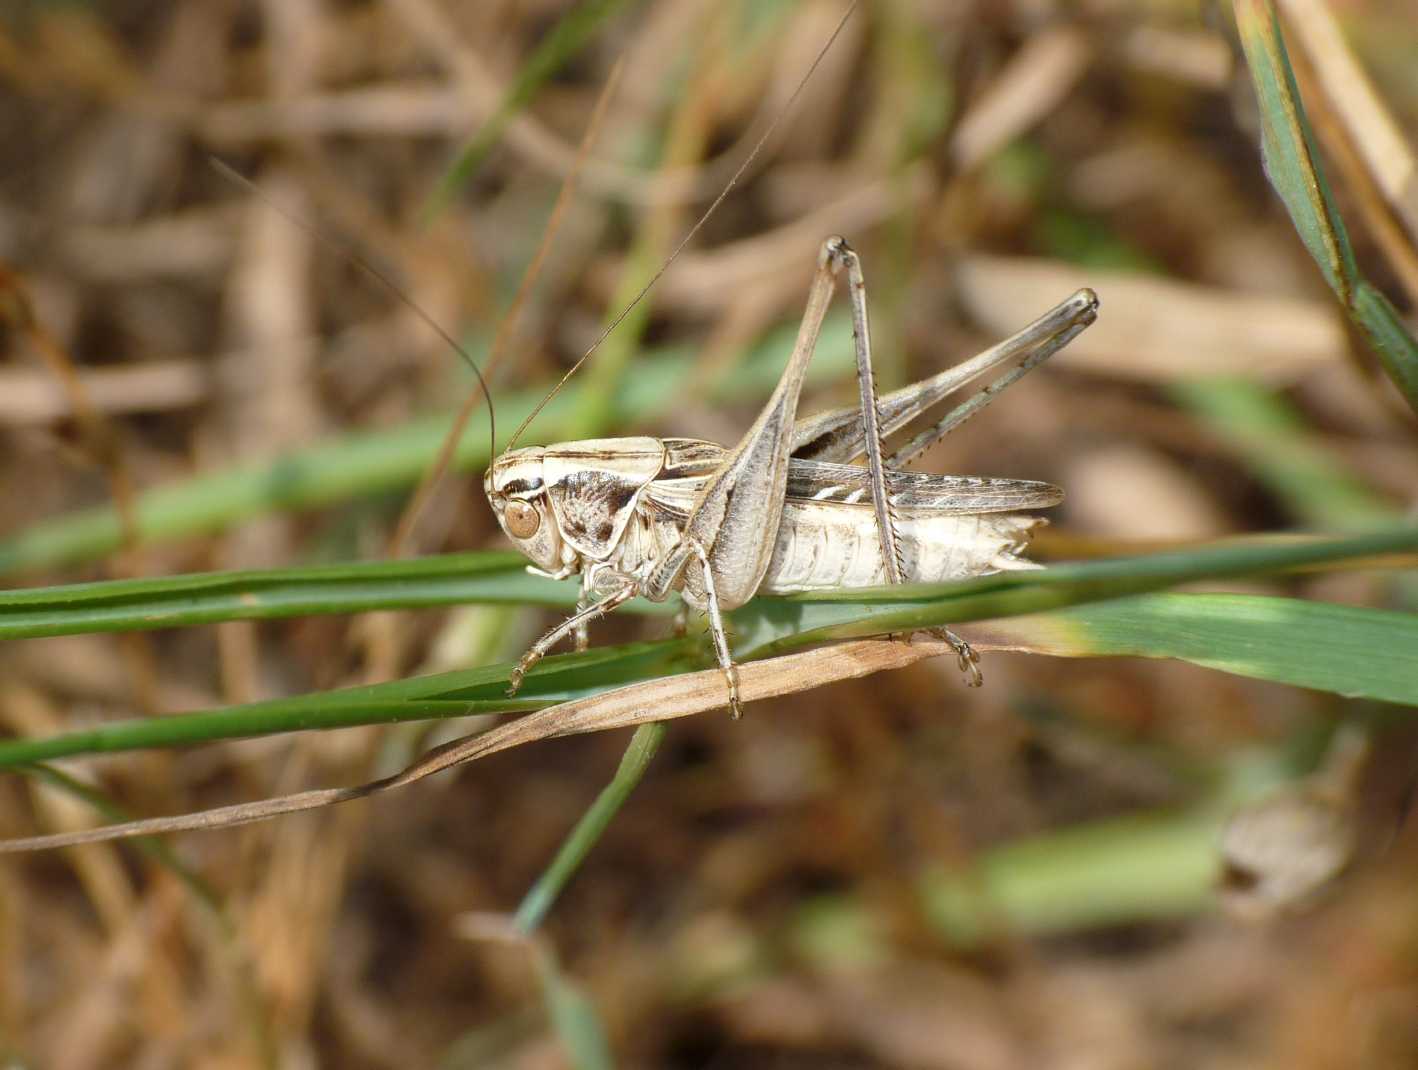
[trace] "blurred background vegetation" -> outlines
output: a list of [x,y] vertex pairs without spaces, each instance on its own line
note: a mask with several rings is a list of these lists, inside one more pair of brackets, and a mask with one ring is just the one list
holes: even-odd
[[[977,692],[945,660],[757,705],[740,724],[716,715],[676,723],[636,791],[529,944],[503,923],[614,772],[626,740],[613,734],[540,743],[379,801],[176,841],[182,862],[106,845],[6,860],[0,868],[0,1048],[16,1066],[501,1066],[1086,1068],[1418,1066],[1418,838],[1406,807],[1418,745],[1400,710],[1163,661],[990,654]],[[392,278],[485,364],[496,397],[533,398],[580,355],[679,242],[785,106],[847,8],[837,0],[703,0],[32,2],[0,8],[0,566],[15,585],[380,558],[472,379],[448,346],[353,264],[345,245]],[[743,180],[583,372],[575,403],[533,437],[636,433],[737,439],[767,390],[747,353],[784,354],[821,238],[843,232],[864,255],[881,387],[900,386],[999,340],[1083,284],[1102,296],[1099,324],[925,459],[928,470],[1050,480],[1068,491],[1036,556],[1057,561],[1274,530],[1358,531],[1404,516],[1418,497],[1413,417],[1331,292],[1260,166],[1260,117],[1230,7],[1199,2],[870,0],[855,13]],[[0,730],[44,737],[94,724],[373,682],[515,657],[550,618],[538,608],[481,606],[462,610],[224,624],[148,634],[26,640],[0,648]],[[1304,97],[1362,273],[1411,322],[1417,295],[1418,12],[1410,0],[1333,2],[1338,37],[1319,3],[1280,3]],[[138,813],[170,813],[380,775],[452,729],[356,729],[75,763],[76,780],[0,781],[0,834],[88,824],[87,783]],[[464,437],[464,474],[438,483],[399,554],[499,545],[475,475],[488,450],[481,411]],[[1350,569],[1227,588],[1412,610],[1412,574]],[[843,319],[834,320],[809,408],[855,397]],[[1366,71],[1400,138],[1385,143],[1336,73],[1347,60]],[[530,296],[514,298],[568,175],[576,182]],[[631,618],[598,628],[595,643],[659,633]],[[171,495],[156,529],[139,508],[152,488]],[[1312,903],[1301,893],[1348,861],[1351,870]],[[260,186],[259,197],[209,165],[215,156]],[[1265,799],[1222,833],[1238,798]],[[577,150],[613,80],[584,163]]]

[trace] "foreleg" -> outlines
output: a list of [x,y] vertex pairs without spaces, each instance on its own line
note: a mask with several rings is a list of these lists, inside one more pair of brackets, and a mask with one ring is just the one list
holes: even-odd
[[522,657],[509,678],[508,696],[515,695],[520,688],[526,674],[558,642],[567,636],[585,629],[590,622],[608,614],[635,596],[638,584],[628,578],[624,585],[614,589],[602,599],[581,610],[549,631],[534,643]]

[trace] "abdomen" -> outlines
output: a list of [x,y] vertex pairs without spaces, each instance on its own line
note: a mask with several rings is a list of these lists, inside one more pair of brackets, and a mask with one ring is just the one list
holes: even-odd
[[[790,501],[786,503],[772,560],[758,592],[765,594],[781,594],[837,588],[879,586],[889,582],[882,559],[874,511],[858,505]],[[1009,514],[947,515],[922,511],[899,513],[896,528],[905,582],[933,582],[982,575],[1006,569],[1024,569],[1041,567],[1016,555],[1024,549],[1032,529],[1045,522],[1041,517]]]

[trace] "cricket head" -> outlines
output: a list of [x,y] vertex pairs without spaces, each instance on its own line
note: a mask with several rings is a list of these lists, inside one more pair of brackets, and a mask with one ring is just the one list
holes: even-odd
[[529,447],[505,452],[494,460],[484,477],[484,489],[500,527],[519,551],[541,569],[550,572],[560,571],[566,563],[563,559],[563,543],[551,508],[543,473],[545,447]]
[[668,460],[665,443],[649,436],[583,440],[507,451],[495,459],[484,480],[485,491],[500,525],[519,550],[544,571],[564,575],[581,569],[585,564],[614,560],[646,489],[663,471]]

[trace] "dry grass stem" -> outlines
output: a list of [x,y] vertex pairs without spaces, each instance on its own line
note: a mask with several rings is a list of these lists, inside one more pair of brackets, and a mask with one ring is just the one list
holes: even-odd
[[[438,772],[509,749],[549,738],[629,727],[723,709],[727,700],[722,671],[714,669],[651,680],[540,710],[480,734],[440,746],[398,774],[355,787],[314,790],[178,816],[140,820],[75,832],[0,841],[0,853],[34,851],[174,832],[226,828],[367,797],[412,784]],[[871,639],[852,641],[746,664],[740,667],[740,694],[746,704],[906,666],[953,651],[949,644],[928,638],[909,642]],[[985,640],[973,644],[982,652],[1002,647]]]
[[1393,210],[1404,223],[1411,243],[1418,243],[1418,155],[1349,47],[1325,0],[1278,0],[1286,22],[1302,46],[1316,80],[1345,127],[1365,165]]

